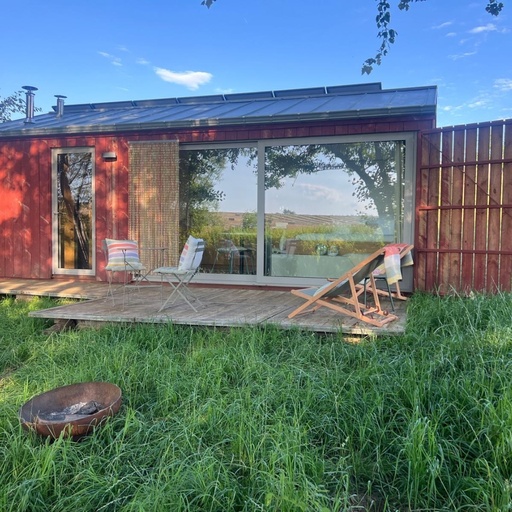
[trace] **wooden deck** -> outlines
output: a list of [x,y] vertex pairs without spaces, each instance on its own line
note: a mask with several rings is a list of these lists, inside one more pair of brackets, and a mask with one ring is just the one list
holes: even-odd
[[[294,296],[287,290],[224,288],[195,286],[191,289],[205,306],[195,311],[182,300],[158,313],[161,303],[161,286],[145,286],[130,291],[123,300],[122,292],[116,292],[114,301],[106,297],[107,287],[106,283],[65,280],[41,280],[1,279],[0,284],[0,294],[19,296],[31,295],[79,299],[76,303],[29,313],[33,317],[52,319],[56,321],[73,320],[80,324],[92,325],[105,322],[132,323],[171,323],[188,325],[228,327],[232,326],[272,324],[287,328],[299,328],[320,333],[340,333],[356,335],[402,334],[404,330],[406,315],[406,302],[395,301],[396,314],[400,318],[379,329],[324,308],[312,313],[302,314],[290,320],[286,316],[304,301]],[[382,306],[389,305],[388,299],[382,298]],[[169,294],[170,288],[167,284],[163,292]]]

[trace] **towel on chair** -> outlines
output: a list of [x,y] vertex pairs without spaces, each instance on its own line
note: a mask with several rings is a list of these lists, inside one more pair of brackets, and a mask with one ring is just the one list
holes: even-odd
[[408,244],[400,244],[389,244],[385,249],[384,263],[377,268],[373,273],[375,277],[380,277],[378,276],[386,277],[389,284],[394,284],[402,279],[402,275],[401,268],[404,266],[408,266],[413,264],[412,254],[409,252],[401,259],[400,254],[400,250]]

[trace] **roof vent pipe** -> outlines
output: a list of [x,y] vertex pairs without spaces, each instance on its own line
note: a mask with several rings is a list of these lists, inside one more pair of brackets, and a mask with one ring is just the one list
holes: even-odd
[[25,86],[21,87],[26,91],[26,116],[25,123],[33,123],[34,111],[34,91],[39,90],[35,87],[31,86]]
[[55,96],[57,99],[57,104],[56,117],[63,117],[64,111],[64,100],[66,97],[67,96],[59,95],[55,95]]

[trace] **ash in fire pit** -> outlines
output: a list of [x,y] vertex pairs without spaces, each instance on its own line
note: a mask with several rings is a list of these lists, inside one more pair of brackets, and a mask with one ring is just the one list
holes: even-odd
[[106,408],[105,406],[93,400],[88,402],[81,402],[65,407],[62,411],[40,412],[37,416],[38,420],[53,421],[65,421],[67,422],[76,420],[88,415],[92,415]]

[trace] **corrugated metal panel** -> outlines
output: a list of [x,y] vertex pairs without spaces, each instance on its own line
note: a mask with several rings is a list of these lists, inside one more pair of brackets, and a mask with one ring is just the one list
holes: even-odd
[[437,87],[423,87],[388,90],[382,90],[380,83],[366,84],[235,94],[120,102],[64,105],[64,116],[58,117],[53,113],[35,116],[32,123],[25,123],[23,119],[0,124],[0,136],[10,136],[66,133],[122,131],[193,126],[284,122],[321,119],[343,119],[371,117],[386,117],[397,115],[436,114]]

